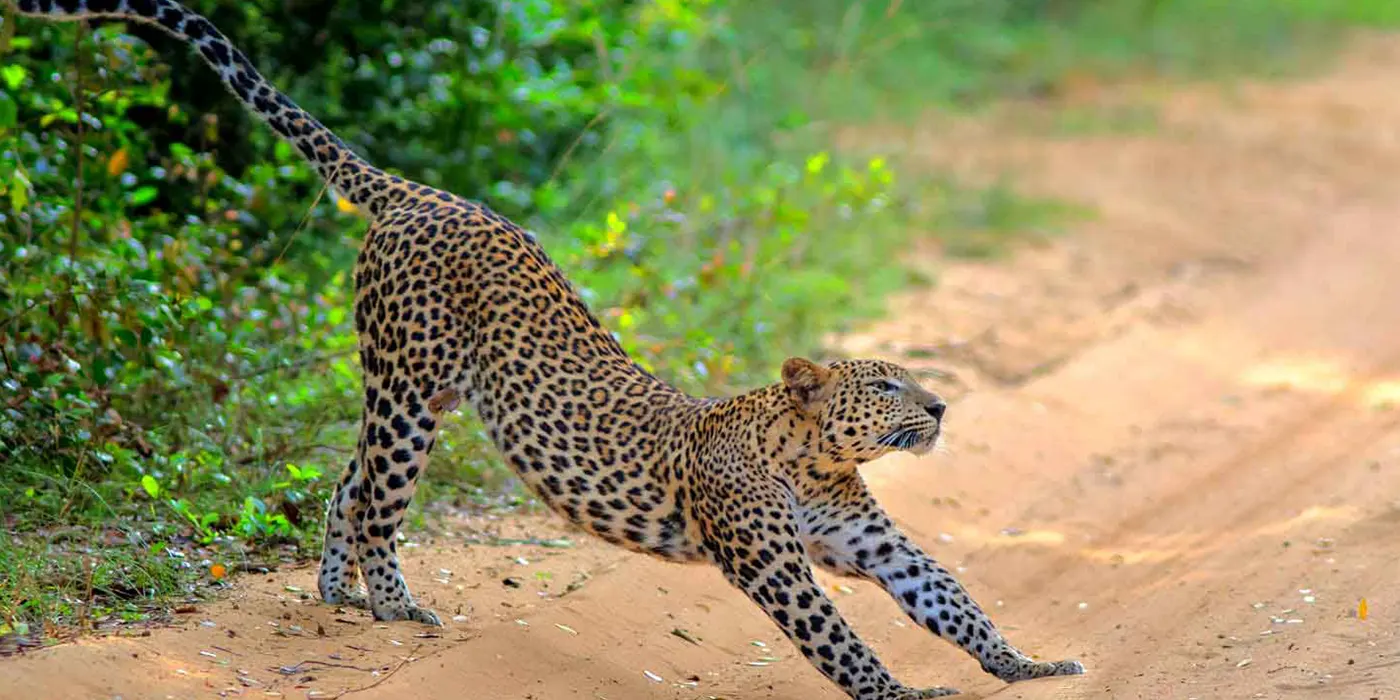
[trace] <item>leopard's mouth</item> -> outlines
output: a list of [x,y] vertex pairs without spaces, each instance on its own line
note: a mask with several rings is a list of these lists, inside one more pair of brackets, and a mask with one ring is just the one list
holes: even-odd
[[928,454],[936,447],[940,433],[940,427],[936,424],[932,426],[916,427],[903,427],[892,430],[877,438],[876,443],[884,447],[907,451],[919,456]]

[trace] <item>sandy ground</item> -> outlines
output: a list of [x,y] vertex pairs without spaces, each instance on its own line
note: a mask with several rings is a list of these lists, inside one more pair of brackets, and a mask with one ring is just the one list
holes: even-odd
[[[890,320],[840,341],[851,353],[884,355],[940,371],[950,395],[950,453],[922,459],[893,457],[868,466],[865,474],[896,520],[960,575],[1015,643],[1042,658],[1080,657],[1090,670],[1086,676],[1003,686],[957,650],[909,624],[875,586],[825,577],[845,614],[906,683],[951,685],[983,698],[1394,698],[1400,694],[1400,214],[1400,41],[1376,39],[1326,76],[1301,83],[1080,95],[1086,103],[1124,99],[1156,105],[1162,123],[1148,133],[1057,135],[986,121],[847,135],[849,149],[893,145],[974,177],[1016,172],[1023,187],[1093,205],[1099,216],[1052,242],[989,265],[938,265],[939,287],[894,301]],[[366,614],[316,604],[312,567],[241,577],[229,598],[183,616],[187,624],[141,637],[82,641],[0,662],[0,698],[137,698],[238,696],[515,699],[839,698],[750,603],[709,569],[664,564],[570,535],[552,518],[452,520],[404,548],[414,592],[451,620],[444,630],[374,623]],[[479,543],[486,537],[574,537],[572,548]]]

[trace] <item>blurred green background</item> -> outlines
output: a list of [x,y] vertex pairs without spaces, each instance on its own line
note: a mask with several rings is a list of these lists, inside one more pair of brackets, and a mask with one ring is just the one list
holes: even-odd
[[[1071,76],[1172,79],[1287,75],[1320,67],[1352,29],[1400,25],[1400,4],[1390,0],[781,0],[762,2],[651,0],[505,0],[468,2],[200,0],[189,4],[213,19],[270,78],[377,165],[485,202],[534,230],[602,318],[645,365],[691,392],[732,393],[771,381],[786,355],[821,352],[822,337],[879,313],[888,293],[929,280],[900,265],[901,254],[920,238],[938,239],[951,254],[995,255],[1011,240],[1051,229],[1070,209],[905,166],[896,155],[855,158],[830,148],[834,129],[865,122],[910,124],[932,110],[969,110],[1001,100],[1055,97]],[[359,382],[350,317],[349,274],[365,224],[323,194],[314,173],[235,103],[193,53],[151,28],[107,21],[90,28],[6,16],[0,34],[0,539],[0,635],[35,623],[140,619],[197,590],[204,560],[315,556],[324,492],[353,444]],[[523,500],[469,415],[447,429],[415,506],[503,507]]]

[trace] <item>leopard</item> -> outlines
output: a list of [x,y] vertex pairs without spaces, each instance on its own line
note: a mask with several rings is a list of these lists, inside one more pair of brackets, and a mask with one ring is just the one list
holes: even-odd
[[902,366],[877,359],[845,359],[822,363],[796,356],[782,362],[780,381],[728,398],[690,396],[641,366],[594,314],[532,233],[477,202],[378,169],[268,81],[239,49],[206,18],[172,0],[9,0],[21,16],[63,20],[113,19],[152,23],[197,51],[236,99],[296,149],[334,192],[369,220],[354,268],[353,317],[363,378],[363,406],[357,443],[328,500],[317,587],[324,603],[366,608],[375,620],[443,624],[435,612],[414,602],[401,568],[396,539],[443,422],[464,403],[473,410],[505,463],[543,503],[574,526],[612,544],[672,562],[714,565],[776,625],[816,670],[854,699],[907,700],[955,694],[947,687],[915,688],[900,683],[843,617],[813,575],[814,567],[872,582],[885,590],[915,623],[970,654],[985,671],[1006,682],[1085,673],[1079,661],[1037,661],[1010,644],[958,580],[897,526],[875,499],[857,467],[899,451],[923,456],[940,444],[947,403]]

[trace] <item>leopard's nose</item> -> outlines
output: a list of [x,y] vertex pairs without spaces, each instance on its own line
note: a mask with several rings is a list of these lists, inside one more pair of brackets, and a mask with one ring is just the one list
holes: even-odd
[[925,409],[933,418],[941,423],[943,417],[947,406],[943,401],[938,401],[934,403],[926,405]]

